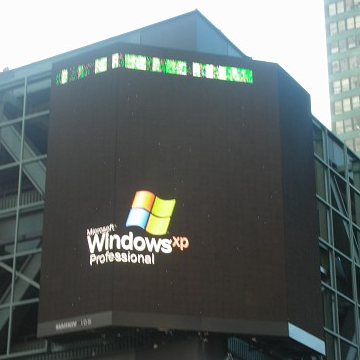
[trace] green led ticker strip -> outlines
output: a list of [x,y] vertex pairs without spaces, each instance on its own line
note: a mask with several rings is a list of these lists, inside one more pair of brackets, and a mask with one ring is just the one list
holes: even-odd
[[[237,82],[253,84],[253,72],[249,69],[228,66],[208,64],[194,62],[189,67],[186,61],[180,60],[163,58],[132,54],[115,53],[111,57],[111,69],[123,68],[137,70],[176,75],[188,76],[233,82]],[[82,79],[91,75],[102,73],[108,70],[108,57],[102,57],[96,59],[92,62],[81,64],[64,69],[55,75],[55,85],[62,85]]]
[[142,56],[144,55],[126,54],[125,55],[119,54],[112,54],[112,68],[123,67],[129,69],[163,73],[169,74],[180,75],[187,75],[187,65],[186,61],[167,59],[163,59],[156,57]]
[[207,78],[211,79],[228,81],[232,82],[236,82],[253,83],[252,70],[241,68],[226,66],[207,64],[195,63],[194,61],[193,66],[193,76],[196,77]]

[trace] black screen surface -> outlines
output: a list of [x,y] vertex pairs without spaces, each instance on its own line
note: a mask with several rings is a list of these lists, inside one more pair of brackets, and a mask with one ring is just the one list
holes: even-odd
[[[282,158],[282,136],[289,136],[281,131],[278,88],[278,66],[274,64],[185,53],[167,53],[163,50],[122,46],[123,53],[146,53],[148,60],[156,57],[187,60],[187,74],[177,75],[127,67],[111,68],[109,54],[107,70],[67,82],[52,86],[48,165],[39,323],[39,336],[106,326],[132,326],[228,332],[282,336],[287,336],[289,319],[287,257],[284,208],[287,203],[283,191],[287,179]],[[248,69],[252,70],[253,82],[226,81],[207,77],[189,76],[191,61]],[[74,69],[88,58],[96,58],[99,54],[91,54],[54,66],[54,77],[65,68]],[[296,112],[300,121],[308,121],[309,99],[305,96],[303,113]],[[315,236],[305,246],[316,249],[316,225],[308,232]],[[291,202],[303,202],[304,197],[294,189]],[[313,183],[313,172],[305,171],[304,180]],[[318,336],[318,323],[306,330]],[[301,221],[314,222],[312,210]],[[308,265],[317,275],[318,263]],[[102,50],[112,55],[116,48]],[[318,279],[315,275],[313,281],[316,289]]]

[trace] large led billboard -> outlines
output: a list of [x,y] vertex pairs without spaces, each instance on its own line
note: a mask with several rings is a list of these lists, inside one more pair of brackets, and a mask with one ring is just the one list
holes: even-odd
[[310,104],[309,95],[276,64],[116,43],[55,64],[52,78],[44,232],[38,335],[47,336],[112,326],[191,330],[265,336],[292,339],[314,351],[323,352],[321,309]]

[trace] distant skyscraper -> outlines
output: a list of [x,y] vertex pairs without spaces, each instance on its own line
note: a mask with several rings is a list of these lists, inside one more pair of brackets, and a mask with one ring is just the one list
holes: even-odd
[[360,0],[324,0],[324,5],[326,25],[327,51],[330,99],[331,103],[331,122],[332,130],[353,150],[360,154]]

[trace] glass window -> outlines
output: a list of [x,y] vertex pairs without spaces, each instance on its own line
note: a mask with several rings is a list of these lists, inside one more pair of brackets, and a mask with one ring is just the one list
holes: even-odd
[[357,89],[355,88],[359,87],[359,76],[357,75],[353,76],[351,76],[351,89]]
[[27,115],[36,113],[47,110],[49,109],[50,95],[51,78],[47,78],[40,80],[29,80],[27,87],[27,94],[26,113]]
[[351,262],[341,255],[339,254],[335,254],[336,281],[337,285],[337,290],[341,292],[343,294],[351,298],[352,298],[353,294],[352,279]]
[[352,55],[354,56],[350,56],[349,59],[349,65],[350,69],[353,69],[358,67],[358,60],[356,55]]
[[349,179],[350,183],[358,190],[360,191],[360,160],[356,156],[349,152],[348,155],[348,165],[349,173],[348,171]]
[[40,249],[41,245],[43,224],[43,212],[38,210],[36,211],[29,211],[28,209],[20,212],[19,221],[18,235],[17,252],[20,253],[31,250]]
[[323,137],[323,132],[322,128],[314,123],[313,124],[313,141],[314,153],[318,156],[323,159],[324,157],[324,152],[323,148],[324,144]]
[[24,256],[18,256],[16,259],[16,271],[14,291],[14,301],[20,301],[25,300],[34,299],[38,298],[39,294],[40,269],[41,259],[41,252]]
[[340,80],[335,80],[333,83],[333,93],[335,94],[339,94],[341,91],[341,84]]
[[331,273],[332,269],[331,262],[331,254],[329,249],[322,244],[321,243],[320,250],[320,257],[321,275],[322,281],[330,285],[331,285]]
[[347,98],[343,99],[343,110],[344,112],[348,112],[351,111],[351,103],[350,98]]
[[355,110],[359,108],[360,106],[360,100],[359,95],[355,95],[357,96],[353,96],[352,99],[352,109]]
[[342,102],[340,99],[339,101],[335,101],[334,104],[334,110],[335,114],[341,114],[342,112]]
[[360,151],[360,138],[358,137],[357,136],[354,140],[355,144],[355,151],[358,152]]
[[356,28],[360,28],[360,15],[356,15],[358,16],[355,16],[355,24]]
[[335,3],[331,3],[330,5],[329,3],[329,16],[333,16],[336,15],[336,5]]
[[[360,270],[357,266],[356,269],[356,278],[357,288],[359,289],[360,287]],[[358,302],[360,302],[360,294],[359,290],[357,296],[358,298]]]
[[354,0],[354,5],[355,7],[359,7],[360,5],[360,0]]
[[325,332],[325,336],[326,352],[326,359],[329,360],[334,360],[338,359],[338,351],[339,347],[338,343],[338,339],[331,335]]
[[30,118],[25,120],[25,135],[24,150],[23,155],[24,159],[28,159],[47,154],[48,123],[49,116],[47,113],[46,115],[35,117]]
[[339,52],[339,48],[338,41],[334,41],[332,42],[331,43],[331,54],[334,54]]
[[341,32],[342,32],[346,30],[345,21],[346,20],[339,20],[338,23],[338,31]]
[[[6,217],[5,217],[0,220],[0,256],[5,256],[12,255],[14,251],[15,230],[16,226],[16,219],[14,215]],[[1,290],[0,292],[0,300],[1,298]],[[0,289],[1,287],[1,280],[0,282]]]
[[11,259],[5,259],[1,260],[0,275],[0,293],[1,305],[7,304],[11,302],[11,288],[12,280],[13,262],[13,258],[9,258]]
[[347,71],[349,68],[348,63],[348,59],[346,58],[342,58],[340,61],[341,72],[342,71]]
[[347,43],[346,39],[343,39],[339,40],[339,48],[340,52],[345,52],[347,49]]
[[355,36],[350,36],[348,39],[348,48],[351,49],[355,48],[356,44],[356,40]]
[[[354,254],[354,259],[356,264],[359,265],[360,265],[360,260],[359,256],[360,252],[360,233],[359,229],[355,226],[353,226],[353,234]],[[357,272],[356,274],[357,290],[358,288],[359,290],[360,286],[359,279],[360,281],[359,275]],[[358,299],[360,296],[360,294],[358,290]],[[356,268],[358,273],[359,269],[357,268]]]
[[45,189],[46,169],[44,164],[40,161],[35,161],[27,164],[23,166],[22,180],[21,184],[20,203],[22,205],[27,205],[36,203],[40,202],[44,199]]
[[323,295],[323,317],[324,315],[323,322],[325,327],[332,330],[334,329],[334,317],[335,311],[334,307],[335,303],[335,296],[334,292],[325,287],[324,287],[322,295]]
[[335,211],[332,211],[332,215],[333,219],[332,223],[333,231],[334,242],[334,246],[345,255],[350,256],[350,252],[349,231],[349,224],[346,218],[342,216]]
[[334,35],[337,34],[338,30],[337,26],[337,22],[334,22],[330,23],[330,35]]
[[329,164],[334,168],[332,169],[338,170],[338,173],[342,174],[343,171],[345,166],[343,143],[338,140],[334,137],[329,135],[328,140],[328,148]]
[[354,17],[350,17],[348,18],[347,19],[347,29],[349,30],[354,29],[355,25]]
[[360,130],[360,116],[356,116],[353,120],[354,124],[354,129],[356,130]]
[[341,120],[337,121],[336,120],[335,126],[335,130],[336,134],[342,134],[344,131],[343,121]]
[[345,92],[349,90],[350,88],[349,82],[349,78],[345,78],[341,80],[341,84],[342,92]]
[[338,1],[336,5],[337,5],[337,14],[340,14],[344,12],[344,1]]
[[7,121],[17,119],[22,117],[23,113],[24,91],[24,86],[22,83],[21,85],[2,90],[0,90],[0,101],[2,112],[0,112],[0,124]]
[[345,142],[346,146],[352,150],[354,150],[354,143],[353,139],[346,139]]
[[353,0],[346,0],[346,11],[351,10],[353,7]]
[[16,208],[17,204],[18,185],[19,175],[19,166],[11,166],[13,167],[6,168],[0,171],[0,210],[10,209],[12,208]]
[[336,73],[340,71],[340,64],[338,60],[334,61],[333,61],[331,65],[332,71],[332,73]]
[[352,188],[351,189],[350,193],[351,209],[352,221],[358,226],[360,227],[360,196],[358,192]]
[[[338,295],[338,307],[339,325],[340,335],[350,340],[354,340],[356,335],[355,334],[355,323],[354,308],[354,304],[349,301],[342,296]],[[348,359],[348,357],[340,357],[343,359]]]
[[319,224],[319,237],[324,240],[328,242],[329,242],[328,229],[328,222],[329,214],[328,207],[324,204],[322,202],[318,201],[317,205]]
[[348,118],[344,120],[344,131],[347,132],[351,132],[353,130],[352,123],[352,119],[350,118]]
[[[6,339],[7,333],[8,333],[9,321],[9,316],[10,312],[8,307],[6,308],[0,309],[0,318],[1,320],[2,318],[4,326],[3,324],[1,331],[1,334],[3,334],[3,339],[7,340]],[[0,344],[0,354],[6,354],[7,352],[7,346],[6,342],[8,341],[2,341]]]
[[327,185],[326,187],[327,181],[326,172],[325,168],[319,161],[315,160],[315,171],[316,185],[317,195],[321,196],[324,199],[326,199],[326,193]]
[[[346,182],[339,176],[335,174],[337,173],[332,172],[330,173],[331,179],[330,178],[331,186],[330,185],[331,192],[331,202],[334,208],[335,208],[341,213],[345,216],[348,216],[347,196],[346,187]],[[344,176],[344,172],[342,168],[340,169],[339,167],[339,173]]]
[[0,166],[2,165],[6,165],[16,161],[18,160],[13,157],[15,156],[12,156],[11,152],[9,152],[2,140],[3,138],[1,133],[4,132],[4,128],[0,128]]
[[[346,342],[341,340],[340,342],[341,344],[341,359],[352,360],[358,360],[359,358],[358,353],[358,349],[354,346]],[[348,340],[357,341],[353,338],[352,338]]]
[[20,161],[21,147],[22,121],[17,121],[9,124],[4,122],[5,127],[0,125],[0,165],[6,165]]
[[11,352],[15,352],[21,344],[22,349],[26,349],[26,343],[23,339],[28,339],[30,340],[35,338],[37,329],[36,327],[38,310],[38,303],[30,303],[32,304],[19,305],[13,308],[12,319],[13,324],[17,324],[17,326],[12,326],[10,349]]

